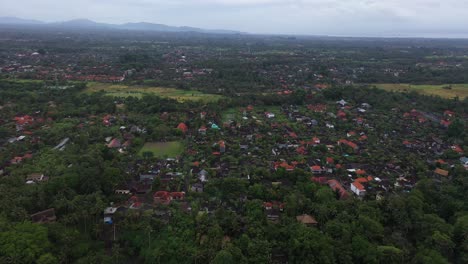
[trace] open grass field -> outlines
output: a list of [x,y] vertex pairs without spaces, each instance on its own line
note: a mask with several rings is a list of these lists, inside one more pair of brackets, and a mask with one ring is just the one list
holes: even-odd
[[161,97],[174,99],[180,102],[189,101],[199,101],[210,102],[219,100],[223,96],[212,94],[206,94],[199,91],[193,91],[183,90],[172,88],[161,87],[139,86],[132,86],[117,84],[90,82],[84,92],[87,93],[92,93],[102,91],[106,92],[106,95],[117,97],[128,97],[132,96],[140,98],[146,94],[153,94]]
[[240,108],[230,108],[226,110],[222,113],[222,121],[225,122],[231,120],[240,120],[241,116],[242,118],[242,114],[239,109]]
[[178,141],[175,141],[171,142],[151,142],[145,143],[145,144],[139,152],[138,155],[142,157],[144,152],[152,152],[154,155],[154,157],[162,158],[165,157],[174,158],[182,153],[184,149],[184,147],[182,143]]
[[415,91],[424,95],[436,95],[445,98],[453,98],[457,96],[461,99],[468,98],[468,84],[452,84],[450,89],[443,89],[450,85],[421,85],[399,84],[374,84],[377,88],[387,90],[387,91],[406,92]]

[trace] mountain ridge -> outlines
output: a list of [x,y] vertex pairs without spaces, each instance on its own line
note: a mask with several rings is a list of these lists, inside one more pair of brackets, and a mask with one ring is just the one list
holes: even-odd
[[227,34],[242,34],[243,32],[221,29],[207,29],[185,26],[172,26],[163,24],[146,22],[131,22],[120,24],[102,23],[87,19],[76,19],[64,21],[47,23],[42,21],[18,18],[16,17],[0,17],[0,25],[19,25],[23,26],[26,25],[48,27],[55,27],[67,29],[113,29],[120,30],[143,31],[166,32],[193,32],[204,33]]

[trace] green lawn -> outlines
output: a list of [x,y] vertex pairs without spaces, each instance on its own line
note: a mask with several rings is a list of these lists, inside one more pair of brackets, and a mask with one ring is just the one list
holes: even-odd
[[120,84],[99,83],[95,82],[90,82],[84,92],[87,93],[92,93],[102,91],[104,91],[107,95],[117,97],[129,97],[131,96],[139,98],[146,94],[153,94],[161,97],[174,99],[180,102],[189,101],[201,101],[208,102],[217,101],[223,97],[220,95],[210,94],[206,94],[199,91],[189,90],[184,90],[172,88],[162,87],[142,86],[132,85],[132,86]]
[[156,157],[160,158],[167,157],[174,158],[183,153],[184,147],[182,143],[178,141],[175,141],[171,142],[151,142],[145,143],[145,144],[139,152],[138,155],[142,157],[144,152],[152,152],[155,158]]
[[436,95],[445,98],[453,98],[457,96],[461,99],[468,97],[468,84],[452,84],[450,89],[445,89],[443,88],[451,85],[421,85],[399,84],[374,84],[377,88],[389,91],[404,92],[416,91],[417,92],[426,95]]
[[222,113],[222,121],[225,122],[231,120],[235,120],[239,121],[242,116],[242,112],[240,112],[240,108],[230,108],[226,110]]

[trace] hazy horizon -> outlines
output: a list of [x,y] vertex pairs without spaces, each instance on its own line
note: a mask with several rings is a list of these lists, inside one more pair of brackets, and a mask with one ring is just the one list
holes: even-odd
[[1,5],[0,16],[39,20],[47,22],[53,22],[77,19],[88,19],[98,22],[106,23],[147,22],[165,24],[173,26],[189,26],[207,29],[222,29],[261,34],[312,35],[379,37],[437,37],[441,38],[468,37],[468,31],[465,27],[468,23],[468,2],[464,3],[456,0],[448,0],[443,2],[428,0],[390,0],[385,2],[373,0],[185,0],[173,0],[169,1],[157,0],[84,0],[80,1],[62,0],[45,0],[41,1],[25,0],[3,2]]

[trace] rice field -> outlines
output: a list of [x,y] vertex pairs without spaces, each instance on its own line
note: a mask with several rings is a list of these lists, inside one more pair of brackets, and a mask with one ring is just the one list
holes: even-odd
[[[423,85],[401,84],[374,84],[377,88],[382,89],[387,91],[408,92],[415,91],[424,95],[434,95],[450,99],[458,96],[461,100],[468,97],[468,84],[434,85]],[[450,87],[450,89],[446,88]]]
[[131,96],[139,98],[143,97],[146,94],[151,94],[159,96],[165,98],[170,98],[176,100],[180,102],[191,101],[199,101],[208,102],[217,101],[223,97],[220,95],[201,93],[203,92],[192,90],[184,90],[173,88],[162,87],[140,86],[133,86],[118,84],[101,83],[91,82],[85,90],[84,93],[93,93],[103,91],[106,95],[116,97],[129,97]]

